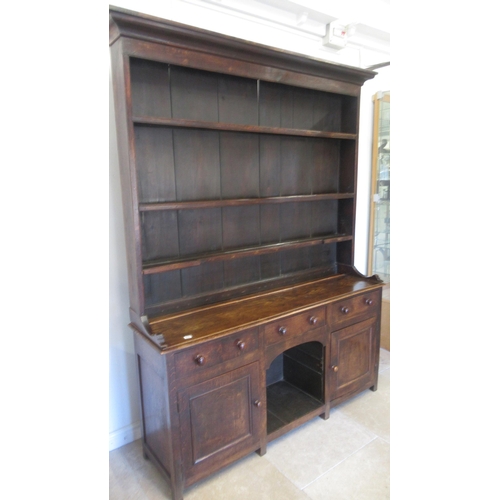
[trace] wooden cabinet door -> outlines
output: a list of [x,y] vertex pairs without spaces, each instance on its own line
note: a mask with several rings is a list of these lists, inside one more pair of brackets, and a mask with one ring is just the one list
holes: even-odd
[[262,398],[263,390],[260,386],[259,363],[255,362],[179,391],[178,395],[184,472],[187,486],[197,480],[260,447],[260,440],[264,427],[265,402]]
[[330,369],[331,383],[331,401],[347,396],[376,385],[377,381],[378,357],[378,325],[377,316],[332,333],[331,346],[331,365]]

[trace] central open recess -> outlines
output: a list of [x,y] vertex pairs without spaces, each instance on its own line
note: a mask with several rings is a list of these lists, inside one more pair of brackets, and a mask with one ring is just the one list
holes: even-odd
[[267,398],[267,434],[269,435],[309,414],[314,412],[324,404],[324,346],[319,342],[307,342],[286,350],[275,358],[266,372]]

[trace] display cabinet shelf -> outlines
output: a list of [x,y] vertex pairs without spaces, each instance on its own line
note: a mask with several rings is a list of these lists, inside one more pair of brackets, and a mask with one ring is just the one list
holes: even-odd
[[317,137],[334,139],[353,140],[357,138],[357,134],[348,133],[323,131],[319,130],[286,128],[262,126],[258,125],[241,125],[230,123],[177,119],[146,116],[142,117],[133,117],[132,119],[134,124],[171,127],[188,128],[227,131],[266,134],[299,136],[308,137]]
[[232,206],[258,205],[316,201],[329,200],[354,199],[354,193],[327,193],[323,194],[286,196],[281,196],[258,198],[227,199],[211,200],[205,200],[178,202],[167,202],[145,203],[139,204],[139,211],[144,212],[150,211],[173,210],[193,209],[202,208],[211,208]]
[[216,262],[251,256],[263,255],[278,252],[285,249],[294,249],[339,242],[352,241],[352,235],[340,234],[331,234],[333,235],[324,236],[317,238],[310,238],[299,240],[283,242],[273,244],[223,251],[191,256],[186,258],[162,260],[143,263],[143,274],[151,274],[197,266],[210,262]]

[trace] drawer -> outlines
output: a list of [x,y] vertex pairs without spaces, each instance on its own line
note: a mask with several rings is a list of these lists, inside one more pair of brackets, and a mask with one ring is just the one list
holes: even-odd
[[310,310],[306,312],[287,317],[271,322],[264,326],[265,345],[270,345],[304,333],[309,330],[325,325],[325,307],[318,307]]
[[227,337],[211,341],[205,342],[177,353],[174,356],[174,361],[177,378],[187,377],[205,371],[214,366],[238,357],[242,357],[258,349],[259,342],[258,329],[254,328],[240,332]]
[[327,319],[331,330],[337,330],[344,327],[378,314],[380,311],[380,291],[376,290],[338,301],[327,306]]

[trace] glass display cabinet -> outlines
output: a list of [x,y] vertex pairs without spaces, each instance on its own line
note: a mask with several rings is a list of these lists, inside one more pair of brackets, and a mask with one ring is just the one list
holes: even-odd
[[372,158],[372,190],[369,257],[368,274],[376,274],[386,283],[390,282],[390,91],[385,92],[378,92],[373,97],[374,105],[373,151]]

